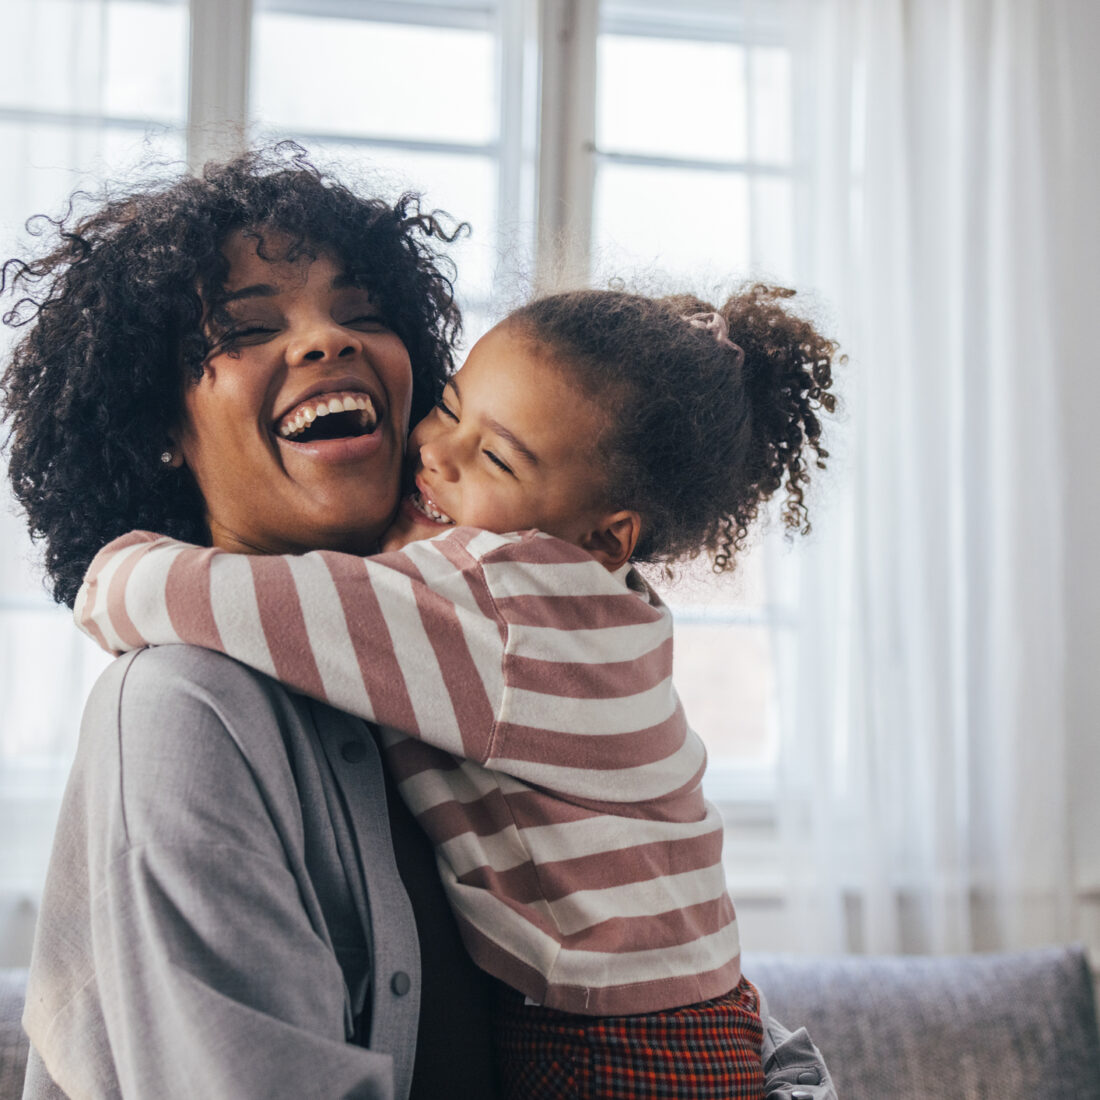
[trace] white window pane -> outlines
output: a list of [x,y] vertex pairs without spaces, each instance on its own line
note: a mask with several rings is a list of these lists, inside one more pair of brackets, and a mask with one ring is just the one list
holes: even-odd
[[[22,609],[4,608],[0,633],[0,687],[6,701],[5,721],[0,728],[0,769],[17,758],[23,763],[46,760],[71,750],[82,705],[96,676],[112,658],[74,627],[68,608],[56,608],[43,598],[41,606]],[[65,669],[64,678],[51,674],[57,669]]]
[[[57,111],[79,110],[97,112],[100,104],[100,53],[103,43],[103,13],[99,5],[73,0],[9,0],[3,11],[4,32],[0,37],[0,102],[7,106]],[[40,44],[37,49],[27,48],[30,43]]]
[[751,187],[754,240],[753,273],[758,276],[789,285],[795,283],[793,184],[788,176],[761,176],[754,179]]
[[775,751],[774,679],[771,631],[761,626],[677,622],[675,636],[674,679],[689,722],[706,744],[711,767],[725,763],[767,763]]
[[40,213],[55,215],[65,209],[67,199],[77,188],[86,187],[95,192],[104,179],[138,181],[145,174],[162,175],[178,171],[184,157],[184,137],[181,131],[154,129],[143,135],[140,131],[102,126],[72,127],[47,123],[0,122],[0,144],[20,170],[0,173],[0,247],[5,257],[28,245],[22,228],[29,216]]
[[111,0],[106,11],[106,50],[103,98],[104,110],[108,115],[153,118],[182,125],[186,119],[188,91],[189,31],[187,3],[151,3],[134,0]]
[[746,154],[745,50],[738,45],[611,35],[601,35],[598,42],[597,145],[601,150],[714,160],[743,160]]
[[135,116],[180,123],[186,114],[187,5],[134,0],[5,0],[0,38],[0,104],[9,107],[69,113]]
[[617,275],[629,279],[647,275],[668,275],[673,281],[691,288],[729,284],[747,276],[751,260],[747,180],[739,174],[671,168],[653,168],[604,164],[598,170],[594,208],[593,259],[598,282]]
[[252,109],[261,124],[295,132],[313,132],[483,144],[496,140],[496,63],[494,35],[476,30],[399,25],[261,11],[254,18]]
[[791,55],[788,49],[758,47],[751,51],[749,59],[750,75],[753,93],[751,159],[757,163],[788,164],[792,160],[791,137]]

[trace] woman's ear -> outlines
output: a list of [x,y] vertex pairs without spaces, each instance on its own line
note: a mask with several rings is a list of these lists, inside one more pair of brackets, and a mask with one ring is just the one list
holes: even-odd
[[182,446],[175,434],[167,437],[165,450],[160,454],[160,460],[164,466],[174,469],[180,469],[185,463],[185,459]]
[[641,518],[637,512],[625,510],[604,516],[597,527],[582,538],[579,545],[609,570],[614,571],[627,562],[633,554],[639,538],[641,529]]

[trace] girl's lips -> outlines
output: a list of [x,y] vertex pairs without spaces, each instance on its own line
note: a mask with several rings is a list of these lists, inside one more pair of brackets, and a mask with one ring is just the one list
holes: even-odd
[[415,525],[427,527],[437,531],[452,525],[435,521],[422,512],[413,501],[412,496],[406,496],[402,500],[399,510],[402,516]]
[[[424,502],[432,500],[418,488],[404,498],[401,506],[403,513],[416,522],[436,528],[442,528],[454,526],[456,522],[448,518],[437,518],[427,513],[424,508]],[[443,515],[441,509],[436,508],[432,502],[432,509]]]
[[426,513],[428,518],[441,523],[453,525],[458,522],[455,518],[448,514],[435,500],[422,478],[420,473],[414,479],[415,489],[411,496],[420,498],[416,503]]

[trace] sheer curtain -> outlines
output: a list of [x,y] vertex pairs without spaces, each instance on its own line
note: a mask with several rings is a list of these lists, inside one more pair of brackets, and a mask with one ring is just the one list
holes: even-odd
[[[186,89],[188,7],[180,0],[5,0],[0,38],[0,140],[6,157],[0,179],[0,261],[35,250],[35,242],[24,230],[24,221],[34,213],[63,211],[70,193],[83,185],[95,191],[104,179],[132,177],[133,167],[150,161],[183,162]],[[0,484],[0,697],[4,702],[4,719],[0,726],[0,966],[25,964],[32,937],[37,898],[45,872],[58,806],[75,743],[82,703],[106,659],[74,629],[67,609],[56,607],[45,593],[39,563],[5,479]],[[0,360],[20,330],[0,329]],[[11,309],[14,299],[0,298],[0,313]]]
[[787,677],[799,677],[798,705],[784,729],[780,811],[787,883],[797,904],[800,946],[810,950],[963,951],[1064,941],[1072,935],[1069,742],[1064,675],[1068,591],[1063,567],[1069,478],[1058,403],[1072,381],[1070,349],[1083,336],[1066,310],[1063,279],[1082,262],[1083,244],[1072,232],[1074,156],[1091,137],[1066,79],[1100,29],[1100,12],[1070,0],[824,0],[808,9],[819,94],[810,189],[817,284],[837,308],[850,363],[840,376],[846,407],[820,525],[799,570],[802,630],[783,663]]

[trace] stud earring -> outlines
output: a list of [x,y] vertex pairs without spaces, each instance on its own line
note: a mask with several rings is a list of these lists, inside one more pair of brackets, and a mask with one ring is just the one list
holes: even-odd
[[165,451],[160,456],[160,460],[163,464],[168,465],[172,463],[174,457],[172,451]]

